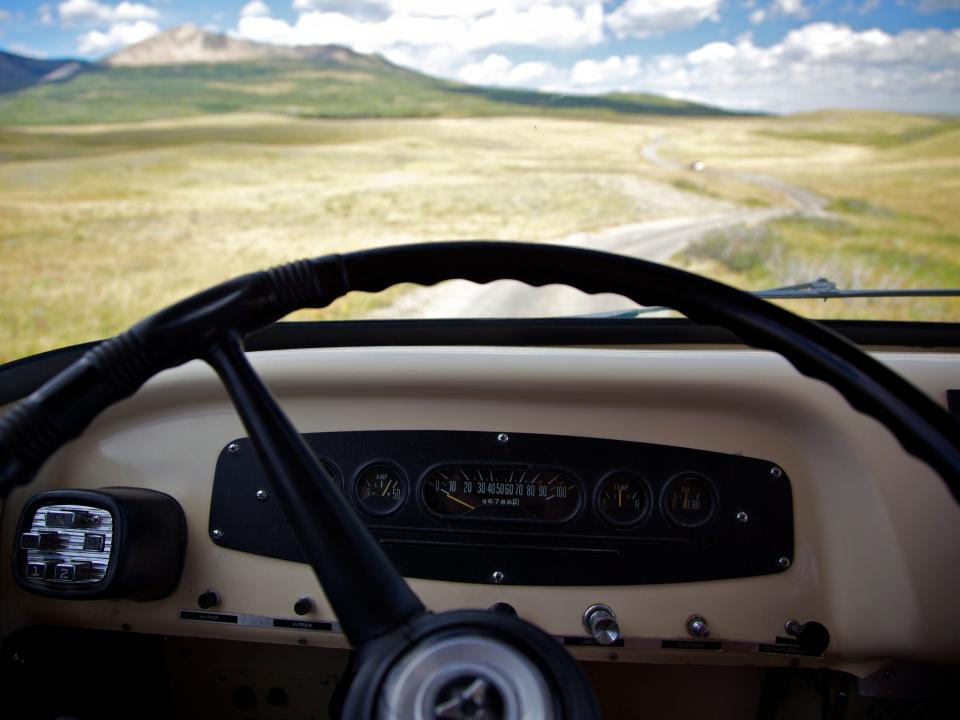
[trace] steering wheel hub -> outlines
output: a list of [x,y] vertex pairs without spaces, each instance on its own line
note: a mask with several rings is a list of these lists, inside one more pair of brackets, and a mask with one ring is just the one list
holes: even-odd
[[410,719],[415,720],[551,720],[555,717],[551,693],[542,673],[529,658],[510,645],[498,639],[481,635],[459,634],[429,639],[416,646],[400,659],[387,675],[379,711],[380,720]]

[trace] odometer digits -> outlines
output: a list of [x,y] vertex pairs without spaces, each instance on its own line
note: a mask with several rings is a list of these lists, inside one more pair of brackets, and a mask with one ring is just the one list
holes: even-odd
[[434,467],[425,475],[422,485],[422,498],[427,508],[440,517],[479,520],[507,519],[552,522],[563,522],[575,514],[581,502],[579,485],[571,476],[559,471],[509,467],[459,464]]

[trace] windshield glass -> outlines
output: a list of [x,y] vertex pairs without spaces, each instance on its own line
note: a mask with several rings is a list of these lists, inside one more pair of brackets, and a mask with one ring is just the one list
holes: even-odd
[[[237,274],[302,257],[390,244],[447,239],[499,239],[552,242],[608,250],[683,267],[741,288],[759,290],[828,280],[837,289],[899,290],[960,287],[960,6],[952,0],[674,0],[531,0],[444,2],[430,0],[136,1],[0,2],[0,361],[115,334],[142,317],[192,292]],[[298,313],[291,319],[537,316],[616,313],[634,306],[619,296],[588,297],[563,288],[453,282],[434,288],[398,287],[376,296],[353,294],[325,310]],[[960,302],[949,296],[774,300],[809,317],[958,321]]]

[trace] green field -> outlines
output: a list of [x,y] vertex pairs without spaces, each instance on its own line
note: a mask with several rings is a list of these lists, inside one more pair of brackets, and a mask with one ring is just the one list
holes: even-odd
[[617,118],[652,113],[686,116],[712,116],[728,114],[717,108],[652,95],[618,94],[603,96],[556,95],[530,91],[470,86],[434,78],[390,64],[378,57],[353,54],[347,64],[292,60],[134,67],[93,66],[67,82],[43,84],[15,93],[0,96],[0,125],[51,125],[73,123],[122,123],[218,114],[264,112],[303,118],[379,118],[474,117],[535,114],[566,117]]
[[[786,203],[778,193],[728,177],[660,168],[645,160],[641,150],[654,136],[667,135],[661,154],[683,160],[704,159],[710,168],[764,172],[815,189],[832,199],[830,215],[820,218],[787,217],[759,230],[734,230],[709,237],[674,260],[746,288],[782,284],[826,275],[844,286],[960,285],[959,213],[955,200],[960,189],[960,136],[955,122],[942,119],[880,115],[829,115],[786,118],[696,118],[653,116],[599,120],[538,116],[412,119],[306,119],[266,113],[231,113],[133,123],[16,126],[0,127],[0,361],[113,334],[163,305],[235,274],[300,257],[392,243],[459,238],[542,240],[649,219],[719,213],[738,207],[773,207]],[[790,305],[812,314],[960,320],[955,304],[937,301]],[[319,316],[357,317],[388,301],[391,296],[352,295]]]
[[[900,288],[921,287],[960,287],[960,155],[960,120],[875,112],[828,112],[774,119],[762,118],[690,123],[667,152],[677,159],[709,158],[711,164],[728,170],[765,173],[817,191],[831,200],[826,217],[792,217],[772,222],[760,230],[736,228],[709,236],[674,259],[681,264],[740,287],[755,288],[789,285],[825,276],[842,287]],[[811,316],[927,320],[960,320],[960,303],[949,299],[901,300],[871,300],[789,303],[787,307]]]

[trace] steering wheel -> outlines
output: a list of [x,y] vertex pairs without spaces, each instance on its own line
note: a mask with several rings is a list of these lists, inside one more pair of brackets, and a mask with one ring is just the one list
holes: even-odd
[[960,425],[927,395],[832,331],[749,294],[681,270],[608,253],[548,245],[492,242],[462,242],[397,246],[305,260],[238,277],[179,302],[95,347],[0,418],[0,493],[30,481],[49,456],[64,443],[80,434],[100,411],[132,393],[157,372],[196,358],[204,359],[218,372],[251,438],[275,492],[356,655],[355,671],[343,705],[343,716],[352,719],[542,718],[587,720],[600,714],[584,673],[562,646],[540,629],[509,614],[480,610],[464,610],[434,614],[427,611],[394,567],[252,369],[243,351],[243,336],[303,307],[323,307],[352,290],[376,292],[398,283],[430,284],[458,278],[482,283],[510,278],[538,286],[560,282],[589,293],[614,292],[644,305],[670,306],[695,320],[728,328],[750,345],[778,352],[801,372],[830,384],[856,408],[882,422],[908,451],[934,468],[960,503]]

